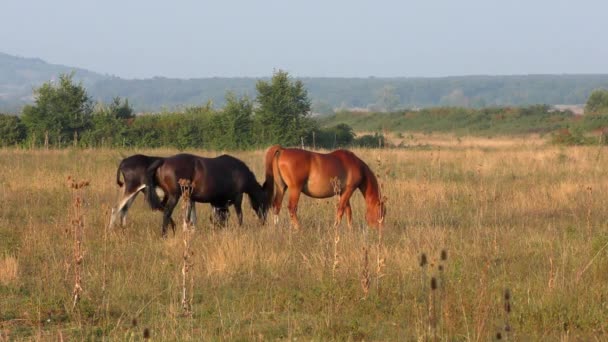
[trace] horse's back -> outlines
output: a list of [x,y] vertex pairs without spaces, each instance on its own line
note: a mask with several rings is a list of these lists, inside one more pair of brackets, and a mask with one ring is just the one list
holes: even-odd
[[163,157],[151,156],[140,154],[136,154],[123,159],[119,165],[119,169],[122,173],[124,177],[127,188],[135,188],[145,183],[145,174],[148,167],[154,162],[158,160],[163,159]]
[[361,173],[351,152],[343,150],[336,151],[329,153],[320,153],[298,149],[281,149],[279,155],[277,162],[281,178],[288,187],[300,188],[308,196],[319,198],[324,198],[333,196],[337,190],[343,191],[346,186],[351,186],[356,187],[360,181],[361,177]]

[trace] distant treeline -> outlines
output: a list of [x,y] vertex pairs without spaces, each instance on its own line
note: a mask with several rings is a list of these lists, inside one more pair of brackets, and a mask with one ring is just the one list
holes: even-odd
[[178,149],[195,148],[229,150],[259,148],[278,143],[287,146],[301,145],[331,148],[342,146],[382,146],[382,137],[373,135],[356,138],[351,128],[343,125],[330,128],[321,128],[317,120],[310,117],[310,100],[302,82],[293,80],[286,72],[277,71],[269,81],[259,81],[256,85],[257,96],[254,100],[246,96],[238,97],[232,93],[225,94],[225,107],[215,110],[210,102],[202,106],[191,106],[178,111],[166,111],[159,114],[136,115],[127,99],[116,97],[108,104],[94,103],[83,86],[74,82],[71,75],[61,75],[58,82],[47,82],[34,91],[35,103],[24,107],[20,116],[0,114],[0,146],[20,145],[31,147],[47,147],[60,148],[68,146],[93,147],[135,147],[139,148],[174,147]]
[[[312,111],[316,113],[329,114],[343,109],[362,108],[371,111],[393,112],[398,110],[435,107],[483,108],[487,107],[526,106],[537,104],[583,104],[594,89],[608,88],[608,75],[530,75],[508,76],[466,76],[431,78],[383,77],[353,78],[331,78],[309,77],[297,78],[307,89]],[[128,98],[135,112],[183,111],[185,107],[198,106],[211,101],[216,109],[226,105],[225,91],[230,91],[238,97],[248,96],[253,99],[257,93],[256,87],[259,80],[268,82],[270,77],[260,79],[248,77],[222,78],[174,79],[160,77],[130,80],[66,66],[49,64],[39,59],[17,57],[0,53],[0,111],[19,113],[25,104],[31,104],[31,89],[53,79],[58,81],[58,74],[75,71],[74,80],[82,83],[93,101],[107,103],[117,97]]]
[[[175,111],[166,111],[159,114],[136,115],[128,100],[116,96],[108,103],[94,103],[82,84],[75,84],[71,75],[61,75],[58,82],[47,82],[34,91],[35,103],[24,107],[20,116],[0,115],[0,146],[19,145],[33,147],[45,146],[59,148],[69,146],[94,147],[135,147],[139,148],[174,147],[178,149],[195,148],[227,150],[259,148],[274,144],[326,148],[348,147],[352,146],[379,147],[387,146],[382,135],[385,131],[400,134],[407,132],[446,132],[475,135],[506,135],[536,133],[552,133],[555,143],[580,144],[592,142],[585,133],[594,130],[608,131],[608,90],[595,90],[587,100],[584,117],[576,116],[568,111],[556,111],[546,104],[520,107],[491,107],[476,109],[457,107],[441,107],[416,110],[398,110],[387,113],[381,112],[362,113],[342,111],[337,114],[319,118],[311,118],[311,102],[303,82],[291,78],[285,71],[277,71],[269,81],[257,81],[255,99],[228,92],[225,96],[225,105],[220,109],[215,109],[211,102],[201,106],[191,106]],[[355,131],[376,132],[356,137]]]
[[[330,114],[337,110],[353,108],[362,108],[372,111],[392,111],[396,110],[435,107],[454,107],[473,108],[519,106],[525,106],[537,104],[583,104],[594,89],[601,88],[608,88],[608,75],[526,75],[522,76],[470,76],[431,78],[298,78],[309,91],[313,113]],[[258,79],[252,78],[213,78],[184,80],[157,77],[143,80],[127,80],[119,78],[107,78],[94,83],[89,89],[94,99],[106,102],[117,96],[126,97],[132,101],[136,111],[157,111],[163,108],[171,109],[203,103],[210,100],[217,106],[223,106],[225,102],[224,96],[227,89],[239,96],[254,96]]]
[[344,126],[356,131],[381,132],[390,132],[399,135],[409,132],[436,133],[452,133],[462,135],[484,135],[488,136],[507,135],[518,135],[535,133],[541,135],[550,134],[550,140],[556,143],[565,144],[586,144],[597,143],[597,136],[589,136],[593,131],[602,138],[603,144],[608,142],[605,137],[608,133],[608,89],[598,89],[593,92],[586,101],[585,110],[585,115],[575,115],[570,110],[559,111],[548,105],[536,105],[517,107],[489,107],[477,109],[458,107],[439,107],[416,110],[401,110],[388,113],[343,111],[319,119],[320,127],[329,127]]

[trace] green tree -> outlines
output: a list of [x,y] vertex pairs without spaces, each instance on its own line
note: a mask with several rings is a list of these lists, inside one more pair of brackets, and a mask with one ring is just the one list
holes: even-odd
[[222,113],[226,127],[226,137],[231,143],[229,148],[242,149],[250,147],[252,143],[253,115],[253,102],[247,97],[237,98],[235,94],[231,92],[228,92],[225,97],[226,103]]
[[21,143],[25,140],[26,136],[25,126],[24,126],[19,117],[12,115],[0,114],[0,146],[9,146]]
[[114,97],[112,101],[109,106],[109,111],[112,116],[118,119],[129,119],[134,118],[133,109],[130,105],[128,99],[124,99],[124,101],[119,97]]
[[35,103],[24,107],[22,118],[30,136],[40,142],[48,132],[49,143],[57,146],[61,146],[71,141],[75,134],[81,135],[84,130],[88,128],[92,111],[92,102],[82,84],[75,84],[72,79],[73,75],[61,74],[57,84],[46,82],[40,87],[34,90]]
[[257,82],[256,87],[258,93],[257,100],[259,106],[255,113],[255,118],[257,122],[256,126],[258,141],[263,144],[272,144],[277,143],[285,145],[298,145],[301,138],[309,135],[312,126],[310,117],[311,103],[307,91],[301,81],[293,81],[287,72],[280,70],[275,72],[270,82],[261,80]]
[[126,141],[127,120],[133,119],[132,109],[129,105],[127,100],[123,101],[117,96],[109,105],[97,104],[91,116],[89,128],[82,134],[82,143],[91,146],[105,146],[103,147],[119,146]]
[[597,89],[592,92],[587,101],[585,107],[585,113],[592,114],[608,114],[608,89]]

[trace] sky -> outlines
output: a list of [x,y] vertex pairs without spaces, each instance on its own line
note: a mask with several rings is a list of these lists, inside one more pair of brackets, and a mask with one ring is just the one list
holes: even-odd
[[0,9],[0,52],[26,57],[37,57],[51,63],[83,68],[125,78],[148,78],[156,76],[182,78],[215,77],[259,77],[272,75],[274,70],[282,69],[297,77],[434,77],[470,75],[608,73],[608,19],[608,0],[428,0],[408,1],[310,0],[304,1],[232,0],[217,1],[191,0],[160,1],[154,0],[3,0]]

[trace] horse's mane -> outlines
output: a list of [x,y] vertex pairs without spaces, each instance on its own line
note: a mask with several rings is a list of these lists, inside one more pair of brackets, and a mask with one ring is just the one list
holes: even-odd
[[381,196],[379,184],[375,175],[371,169],[364,161],[359,158],[355,156],[359,161],[361,165],[362,172],[364,176],[364,181],[361,186],[362,193],[367,200],[376,202],[380,202]]

